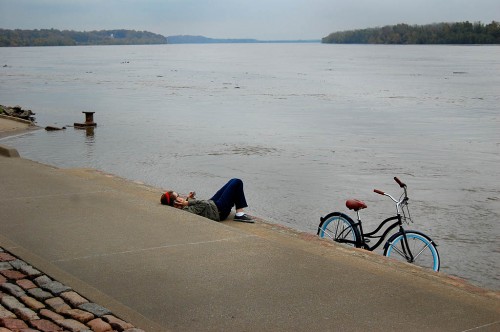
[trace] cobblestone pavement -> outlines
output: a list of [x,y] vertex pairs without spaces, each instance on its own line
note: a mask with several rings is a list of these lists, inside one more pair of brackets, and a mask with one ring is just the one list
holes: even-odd
[[15,331],[69,331],[74,332],[85,331],[106,332],[104,331],[144,332],[143,330],[136,328],[131,324],[120,319],[107,309],[86,299],[67,286],[51,278],[27,263],[19,259],[0,247],[0,332]]

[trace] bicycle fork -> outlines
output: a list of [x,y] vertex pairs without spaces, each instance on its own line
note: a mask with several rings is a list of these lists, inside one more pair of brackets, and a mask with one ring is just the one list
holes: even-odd
[[413,263],[414,261],[414,257],[410,249],[406,233],[402,227],[400,225],[400,231],[403,235],[403,241],[404,245],[402,247],[403,252],[405,257],[409,263]]

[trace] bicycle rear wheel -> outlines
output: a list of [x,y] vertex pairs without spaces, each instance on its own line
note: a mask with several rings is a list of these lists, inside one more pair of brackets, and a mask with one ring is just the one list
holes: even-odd
[[328,238],[334,241],[348,245],[357,247],[360,239],[359,232],[356,225],[351,218],[344,214],[339,212],[333,212],[322,218],[318,228],[318,236],[322,238]]
[[[399,232],[393,235],[386,243],[384,247],[384,255],[399,260],[404,261],[423,267],[432,269],[435,271],[439,271],[440,265],[440,258],[435,243],[427,236],[421,232],[413,231],[405,231],[408,246],[405,245],[404,237],[403,233]],[[412,259],[409,252],[414,258]]]

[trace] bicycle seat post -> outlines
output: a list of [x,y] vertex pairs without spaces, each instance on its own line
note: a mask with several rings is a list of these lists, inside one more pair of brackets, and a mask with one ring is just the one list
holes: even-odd
[[359,211],[359,210],[356,211],[357,217],[357,221],[360,222],[361,222]]

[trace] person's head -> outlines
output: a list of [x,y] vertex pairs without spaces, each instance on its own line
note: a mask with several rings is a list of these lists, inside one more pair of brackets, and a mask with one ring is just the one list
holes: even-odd
[[176,192],[172,191],[168,191],[163,194],[162,195],[160,200],[162,205],[166,205],[173,206],[175,201],[178,197],[179,196]]

